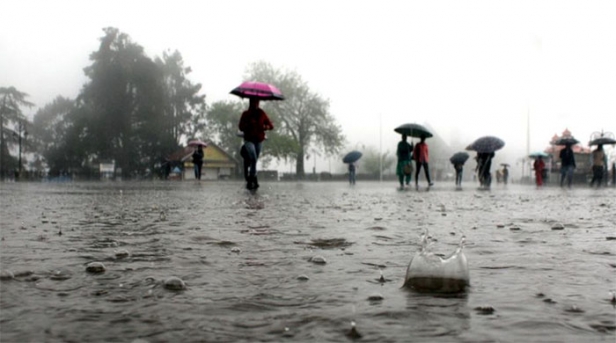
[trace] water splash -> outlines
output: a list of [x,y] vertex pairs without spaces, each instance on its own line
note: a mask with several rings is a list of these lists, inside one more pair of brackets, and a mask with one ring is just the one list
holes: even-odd
[[421,238],[421,245],[420,249],[411,260],[407,268],[404,286],[420,292],[453,293],[465,292],[466,287],[470,285],[470,278],[467,260],[463,252],[464,245],[466,240],[463,234],[455,251],[447,257],[443,258],[433,253],[431,249],[434,240],[429,234],[426,229]]

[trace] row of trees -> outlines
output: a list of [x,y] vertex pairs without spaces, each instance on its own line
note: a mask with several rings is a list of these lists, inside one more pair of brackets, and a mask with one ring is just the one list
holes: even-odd
[[[122,171],[124,178],[154,170],[168,155],[177,150],[186,139],[195,138],[210,140],[238,157],[237,123],[245,105],[240,101],[219,101],[207,106],[200,84],[189,81],[190,67],[185,67],[180,52],[163,52],[162,57],[150,58],[144,53],[144,49],[116,28],[106,28],[98,50],[90,55],[91,65],[83,70],[89,79],[74,100],[60,96],[37,111],[32,122],[28,123],[21,109],[34,105],[26,100],[28,95],[13,88],[0,88],[0,106],[2,137],[0,168],[5,176],[8,170],[16,169],[18,162],[10,153],[14,146],[14,140],[7,139],[17,126],[27,123],[29,135],[26,144],[29,152],[36,152],[36,164],[48,166],[51,175],[58,175],[64,171],[87,174],[97,168],[98,163],[113,160]],[[263,107],[276,124],[276,130],[270,132],[263,153],[264,160],[276,160],[295,161],[298,177],[304,176],[304,160],[310,148],[319,150],[331,155],[338,153],[344,144],[344,136],[329,111],[329,101],[312,91],[297,73],[279,71],[263,61],[248,66],[244,78],[275,84],[285,95],[286,101],[264,103]]]

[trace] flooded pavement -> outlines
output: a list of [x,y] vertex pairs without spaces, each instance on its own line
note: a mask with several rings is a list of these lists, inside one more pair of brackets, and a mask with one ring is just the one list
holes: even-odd
[[[284,342],[403,342],[613,342],[616,336],[615,307],[611,292],[616,291],[616,190],[536,188],[529,186],[494,187],[491,191],[480,191],[467,183],[462,191],[441,183],[429,191],[396,191],[396,183],[359,183],[352,187],[345,183],[263,183],[257,194],[251,195],[235,182],[121,182],[115,183],[1,184],[0,281],[0,341],[5,342]],[[433,237],[432,251],[446,257],[456,250],[463,234],[466,239],[464,253],[468,262],[470,285],[463,294],[423,294],[403,287],[407,265],[419,248],[424,229]]]

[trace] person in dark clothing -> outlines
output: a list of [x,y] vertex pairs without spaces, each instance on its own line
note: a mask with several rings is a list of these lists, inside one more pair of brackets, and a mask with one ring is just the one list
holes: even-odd
[[247,182],[246,188],[253,191],[259,187],[256,167],[258,158],[262,148],[262,143],[265,139],[265,131],[274,129],[274,127],[266,113],[259,107],[259,99],[254,98],[250,98],[249,108],[242,113],[239,124],[239,130],[243,132],[244,140],[243,148],[245,153],[243,154],[244,162],[245,177]]
[[571,188],[574,170],[576,167],[575,157],[572,148],[572,144],[565,144],[565,148],[561,150],[559,155],[561,162],[561,175],[560,186],[563,187],[565,176],[567,179],[568,187]]
[[504,184],[507,185],[508,181],[509,172],[507,164],[503,166],[502,175]]
[[494,152],[486,152],[477,154],[478,168],[478,175],[480,182],[481,186],[485,188],[490,188],[491,184],[491,172],[490,172],[492,160],[495,155]]
[[398,144],[397,149],[397,157],[398,161],[396,169],[396,173],[398,177],[400,185],[400,189],[403,189],[405,184],[408,186],[412,178],[412,161],[413,143],[409,144],[407,141],[407,135],[403,134],[401,140]]
[[357,167],[355,163],[354,162],[352,163],[348,163],[349,181],[349,182],[351,185],[355,185],[356,181],[356,169]]
[[456,174],[455,179],[455,183],[457,187],[461,187],[461,186],[463,171],[464,164],[459,162],[455,163],[454,162],[454,167]]
[[194,167],[195,179],[200,180],[201,180],[203,162],[204,154],[203,148],[200,144],[195,150],[192,155],[192,160]]

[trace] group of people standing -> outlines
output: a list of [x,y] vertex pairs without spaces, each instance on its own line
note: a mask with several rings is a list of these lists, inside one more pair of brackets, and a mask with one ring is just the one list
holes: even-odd
[[[572,148],[573,143],[567,143],[564,148],[560,151],[559,156],[561,163],[560,176],[560,186],[564,187],[565,179],[568,187],[571,188],[573,180],[574,171],[576,168],[576,164],[574,152]],[[599,144],[596,149],[592,151],[591,157],[592,159],[592,178],[590,182],[591,187],[595,185],[599,188],[603,181],[603,177],[605,173],[607,164],[607,157],[601,144]],[[546,174],[546,165],[544,159],[540,156],[538,156],[533,163],[533,168],[535,172],[535,179],[537,187],[542,187],[544,183],[544,179]]]
[[398,144],[397,149],[397,155],[398,161],[396,171],[400,185],[400,189],[404,189],[405,184],[407,187],[411,182],[413,171],[413,164],[412,162],[414,159],[416,168],[415,175],[415,185],[417,189],[419,186],[419,177],[422,167],[429,187],[434,185],[431,180],[429,170],[429,151],[428,146],[425,142],[426,136],[420,136],[420,142],[413,146],[413,144],[407,142],[407,135],[403,134],[401,140]]

